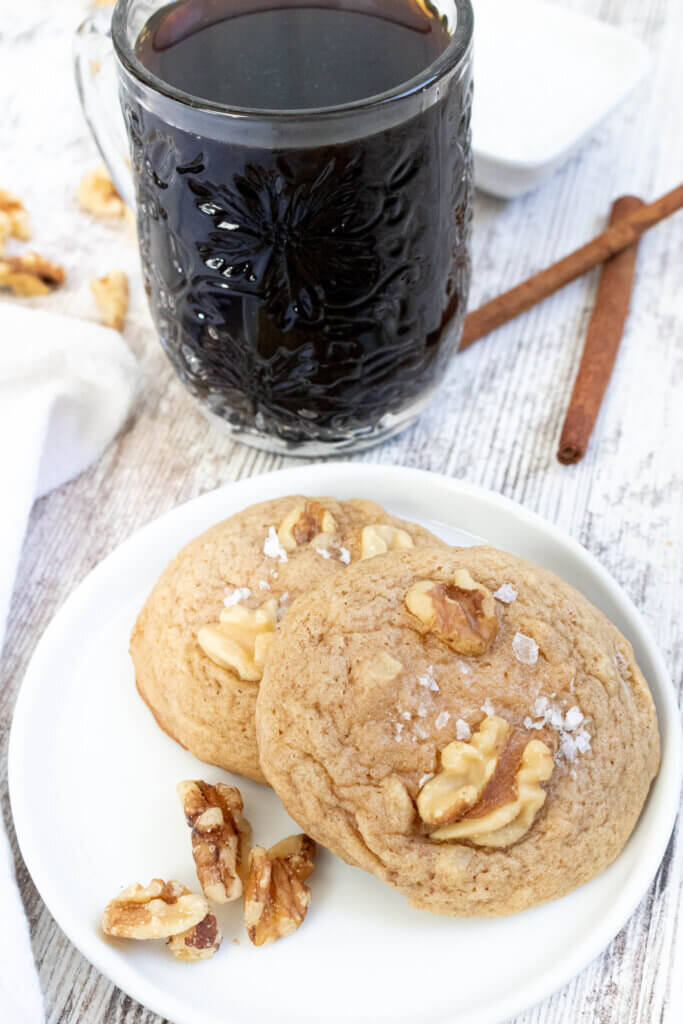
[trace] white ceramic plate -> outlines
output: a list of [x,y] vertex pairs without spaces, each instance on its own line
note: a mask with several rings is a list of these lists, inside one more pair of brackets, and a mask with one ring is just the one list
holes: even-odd
[[566,161],[594,128],[637,85],[649,67],[649,55],[641,42],[621,30],[553,3],[523,0],[473,0],[475,23],[473,138],[476,184],[481,189],[502,197],[514,197],[536,186]]
[[[300,467],[232,484],[184,505],[139,531],[97,567],[66,602],[38,644],[19,696],[11,735],[9,762],[12,809],[23,856],[45,903],[70,939],[99,970],[137,1000],[178,1024],[342,1022],[446,1022],[491,1024],[525,1009],[563,984],[602,950],[631,914],[653,878],[669,838],[677,808],[680,777],[680,741],[674,692],[660,655],[636,608],[597,562],[576,543],[511,501],[450,479],[415,470],[339,463]],[[314,902],[305,924],[294,937],[257,951],[244,935],[239,905],[220,912],[225,944],[214,960],[194,967],[177,963],[160,944],[103,940],[97,928],[103,905],[125,884],[166,875],[196,887],[188,834],[174,790],[180,778],[231,779],[225,773],[202,765],[160,731],[136,693],[127,650],[129,632],[139,606],[169,558],[192,536],[250,503],[295,492],[373,497],[394,513],[421,522],[449,541],[471,543],[478,537],[550,567],[579,588],[629,636],[657,703],[663,740],[662,767],[637,828],[621,856],[603,875],[563,900],[499,921],[439,918],[410,908],[401,896],[376,879],[322,851],[312,883]],[[237,778],[258,842],[267,845],[296,829],[271,791]]]

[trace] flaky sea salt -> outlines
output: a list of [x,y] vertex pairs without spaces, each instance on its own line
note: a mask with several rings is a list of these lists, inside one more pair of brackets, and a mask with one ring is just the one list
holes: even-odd
[[591,738],[589,733],[585,729],[581,728],[574,734],[570,734],[566,732],[561,734],[560,750],[567,761],[574,762],[579,754],[585,753],[590,749],[591,743]]
[[447,724],[450,719],[450,713],[445,710],[440,712],[435,721],[435,726],[437,730],[443,729]]
[[462,676],[469,676],[473,674],[473,669],[471,665],[464,661],[459,658],[456,662],[457,667]]
[[518,593],[512,584],[508,583],[503,583],[493,594],[494,598],[500,602],[506,604],[511,604],[517,599]]
[[534,717],[528,716],[524,719],[524,726],[528,729],[541,729],[548,726],[553,729],[559,734],[560,742],[559,755],[569,762],[574,762],[578,756],[589,750],[591,746],[591,737],[586,728],[581,725],[585,717],[577,705],[572,706],[565,714],[557,704],[552,704],[547,697],[538,697],[534,703],[532,711]]
[[549,708],[549,701],[547,697],[540,697],[535,701],[533,709],[534,715],[536,717],[544,717]]
[[316,547],[315,549],[318,554],[325,559],[330,559],[331,555],[330,551],[325,548],[321,547]]
[[404,727],[402,723],[397,722],[395,725],[395,737],[396,741],[401,741],[402,736],[401,735],[403,731]]
[[577,728],[583,721],[584,717],[578,706],[571,707],[565,716],[564,725],[565,729],[571,731]]
[[287,610],[288,605],[289,595],[288,591],[285,591],[279,598],[276,616],[278,622],[283,617]]
[[494,715],[494,707],[490,699],[488,697],[481,706],[481,710],[487,715],[490,716]]
[[400,715],[404,720],[408,721],[410,720],[412,716],[410,712],[403,710],[405,711],[400,711]]
[[463,741],[468,741],[471,737],[471,730],[469,724],[462,719],[458,719],[456,722],[456,739]]
[[434,668],[430,665],[424,674],[418,677],[418,684],[434,692],[439,692],[439,688],[434,676]]
[[350,564],[351,556],[350,551],[344,547],[340,547],[339,552],[339,558],[342,563],[346,565]]
[[270,558],[279,558],[283,563],[288,561],[287,552],[281,544],[276,533],[274,526],[270,526],[263,547],[264,554]]
[[628,661],[621,652],[617,650],[614,655],[614,663],[617,670],[622,677],[629,675]]
[[513,652],[517,660],[522,663],[530,666],[537,663],[539,650],[538,645],[534,639],[518,631],[514,637],[512,643]]
[[421,702],[417,710],[417,715],[422,718],[426,717],[428,713],[427,707]]
[[231,607],[236,605],[247,599],[251,596],[251,590],[247,587],[240,587],[242,588],[226,589],[224,600],[225,607]]
[[264,579],[261,579],[258,584],[260,589],[266,591],[270,590],[270,585],[268,581]]

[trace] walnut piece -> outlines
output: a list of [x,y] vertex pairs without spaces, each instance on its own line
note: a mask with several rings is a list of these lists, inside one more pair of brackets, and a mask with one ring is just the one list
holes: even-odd
[[441,770],[436,776],[426,783],[417,796],[418,813],[426,825],[446,825],[457,820],[468,810],[477,804],[496,769],[500,755],[506,744],[510,731],[510,724],[499,716],[491,716],[484,719],[469,742],[455,740],[443,749],[441,756]]
[[361,561],[391,550],[414,548],[413,539],[407,531],[395,527],[388,524],[373,524],[364,527],[361,532]]
[[267,851],[261,847],[252,848],[249,859],[249,870],[244,893],[244,911],[245,923],[250,940],[257,947],[291,934],[299,927],[305,918],[310,903],[311,893],[305,882],[314,870],[315,843],[306,835],[294,835],[281,841]]
[[171,936],[168,940],[168,949],[177,959],[187,962],[198,962],[204,960],[211,959],[220,947],[223,937],[214,914],[209,913],[196,925],[181,933]]
[[288,552],[294,551],[297,547],[309,544],[322,534],[330,535],[335,533],[337,527],[335,519],[331,514],[320,502],[313,500],[307,500],[296,504],[294,508],[289,512],[280,525],[277,532],[278,539],[283,548]]
[[439,840],[467,840],[476,845],[494,847],[507,847],[518,841],[528,832],[538,812],[546,800],[546,793],[540,784],[549,780],[553,772],[554,762],[551,750],[541,740],[532,740],[526,744],[515,779],[516,794],[510,794],[509,798],[481,815],[473,814],[463,820],[440,828],[431,834],[431,838]]
[[78,190],[78,199],[82,208],[96,217],[105,218],[122,218],[125,213],[125,205],[112,180],[104,167],[100,166],[84,175]]
[[403,668],[403,664],[386,651],[381,650],[372,658],[367,667],[367,673],[372,680],[379,683],[389,682],[398,677]]
[[16,257],[0,259],[0,288],[9,288],[16,296],[25,297],[45,295],[65,280],[65,271],[61,266],[52,263],[35,252],[30,252]]
[[465,656],[479,656],[485,653],[497,635],[498,623],[493,596],[487,588],[473,580],[467,569],[456,570],[452,583],[442,583],[431,580],[423,580],[416,583],[408,590],[405,600],[409,611],[456,652]]
[[103,277],[92,279],[90,286],[91,290],[106,326],[121,331],[124,325],[129,303],[129,287],[127,275],[121,270],[113,270]]
[[102,930],[107,935],[138,940],[166,938],[192,928],[205,918],[210,911],[205,897],[191,893],[184,885],[176,881],[165,882],[157,878],[151,881],[148,886],[132,885],[126,888],[107,905],[102,916]]
[[239,605],[226,608],[220,613],[219,623],[204,626],[198,632],[198,642],[207,656],[219,666],[233,670],[245,681],[258,682],[262,676],[267,650],[274,637],[277,621],[278,599],[270,598],[255,610]]
[[238,899],[242,894],[251,837],[251,825],[242,815],[243,803],[239,789],[220,783],[213,785],[198,780],[180,782],[177,788],[188,826],[192,829],[192,849],[198,878],[204,895],[211,901],[222,904]]
[[10,237],[27,242],[31,237],[31,232],[28,214],[22,202],[6,190],[0,189],[0,254],[4,249],[4,243]]

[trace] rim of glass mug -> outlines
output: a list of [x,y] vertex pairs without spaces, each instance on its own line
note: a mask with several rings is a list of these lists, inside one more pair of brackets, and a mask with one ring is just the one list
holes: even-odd
[[[436,9],[456,24],[449,45],[437,58],[417,75],[387,91],[344,104],[315,108],[286,109],[248,108],[223,104],[194,96],[169,84],[148,70],[135,55],[135,43],[144,23],[140,23],[132,35],[128,33],[130,13],[138,0],[118,0],[112,17],[111,30],[114,49],[121,64],[131,77],[150,89],[195,111],[221,115],[242,121],[267,121],[273,124],[288,124],[339,118],[357,112],[367,113],[384,111],[393,104],[413,98],[434,86],[467,63],[472,47],[474,16],[470,0],[436,0]],[[425,8],[434,6],[427,0],[417,0]]]

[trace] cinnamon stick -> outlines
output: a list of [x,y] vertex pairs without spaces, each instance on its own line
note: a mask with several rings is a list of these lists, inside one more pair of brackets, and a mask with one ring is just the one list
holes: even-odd
[[607,230],[579,249],[473,312],[467,317],[460,345],[460,351],[491,331],[529,309],[564,286],[623,250],[634,243],[643,233],[683,207],[683,183],[676,188],[650,204],[639,207],[622,220],[609,226]]
[[[598,286],[594,308],[589,324],[580,366],[575,382],[558,448],[557,457],[562,464],[573,464],[579,461],[585,454],[614,365],[629,309],[638,245],[637,241],[604,263]],[[617,224],[645,205],[641,199],[633,196],[623,196],[614,202],[610,218],[610,225]]]

